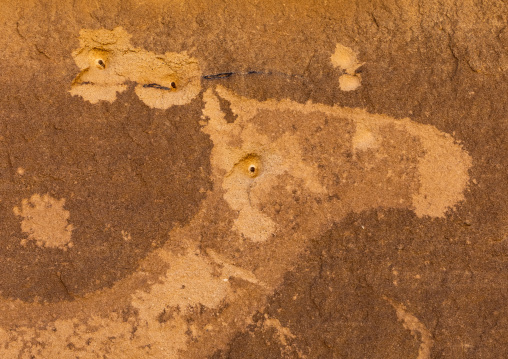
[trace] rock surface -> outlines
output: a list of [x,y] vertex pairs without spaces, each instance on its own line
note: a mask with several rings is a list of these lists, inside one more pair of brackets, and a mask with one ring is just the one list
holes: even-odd
[[508,43],[508,6],[505,2],[403,1],[289,1],[283,2],[213,1],[7,1],[0,11],[1,45],[0,91],[0,358],[508,358]]

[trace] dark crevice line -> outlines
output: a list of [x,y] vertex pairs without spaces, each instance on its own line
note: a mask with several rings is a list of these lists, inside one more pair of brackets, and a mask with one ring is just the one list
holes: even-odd
[[164,90],[172,90],[172,88],[160,85],[156,83],[152,83],[148,84],[144,84],[143,87],[146,88],[152,88]]
[[56,275],[59,280],[60,283],[63,287],[66,293],[70,298],[74,299],[74,295],[69,291],[67,286],[64,282],[61,277],[61,274],[57,273]]
[[215,74],[211,75],[206,75],[202,77],[205,79],[210,80],[226,78],[238,73],[230,72],[226,72],[224,73]]
[[203,79],[210,80],[224,79],[235,75],[239,76],[254,75],[262,75],[279,76],[291,78],[295,78],[304,79],[304,77],[300,75],[294,75],[288,74],[281,72],[273,72],[271,71],[267,72],[251,70],[246,72],[222,72],[222,73],[206,75],[202,76]]
[[[173,82],[172,82],[170,87],[163,86],[156,83],[143,84],[142,86],[145,88],[153,88],[163,90],[171,91],[176,89],[176,84]],[[74,84],[81,85],[95,85],[96,83],[88,81],[82,81],[84,82],[76,83]],[[138,82],[134,82],[134,83],[139,84]]]

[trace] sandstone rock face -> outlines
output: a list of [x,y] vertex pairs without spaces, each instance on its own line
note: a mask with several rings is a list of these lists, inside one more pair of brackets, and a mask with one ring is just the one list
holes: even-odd
[[0,12],[2,60],[0,67],[0,358],[498,358],[508,357],[508,245],[508,52],[508,7],[505,3],[384,1],[282,2],[143,1],[6,1]]

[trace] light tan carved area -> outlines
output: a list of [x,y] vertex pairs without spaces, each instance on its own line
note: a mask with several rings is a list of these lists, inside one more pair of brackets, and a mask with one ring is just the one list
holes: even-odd
[[105,29],[93,30],[84,29],[80,31],[80,48],[76,50],[72,54],[77,65],[81,70],[74,80],[70,91],[71,95],[78,95],[92,103],[103,101],[112,102],[116,100],[117,94],[126,90],[129,82],[134,82],[136,95],[148,106],[159,109],[166,109],[174,105],[183,105],[189,103],[200,92],[200,79],[201,73],[197,61],[184,53],[166,53],[162,55],[158,55],[152,52],[133,47],[130,43],[131,36],[121,26],[110,31]]
[[[42,195],[38,194],[34,194],[30,199],[23,199],[20,207],[13,207],[13,213],[21,218],[21,228],[23,232],[28,234],[28,240],[35,240],[37,245],[41,247],[58,248],[65,250],[72,245],[71,238],[73,227],[69,222],[70,212],[64,209],[65,199],[58,200],[46,194]],[[26,246],[26,240],[22,240],[21,244]]]
[[[459,146],[455,146],[453,137],[445,133],[441,133],[436,129],[432,127],[428,127],[418,133],[421,141],[426,151],[425,155],[421,159],[419,165],[420,183],[420,187],[417,193],[413,194],[413,205],[415,209],[415,213],[420,217],[424,216],[439,217],[443,216],[447,208],[452,207],[457,203],[464,200],[464,189],[467,185],[469,181],[468,170],[472,165],[472,158],[464,155],[463,151]],[[440,141],[436,141],[436,137],[440,137]],[[416,135],[416,131],[411,130],[410,131]]]

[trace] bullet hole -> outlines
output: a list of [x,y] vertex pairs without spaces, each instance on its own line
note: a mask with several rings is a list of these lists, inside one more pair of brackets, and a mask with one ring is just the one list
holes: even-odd
[[96,61],[98,66],[96,66],[102,69],[105,69],[106,66],[104,61],[101,59],[99,59]]
[[173,89],[176,89],[176,83],[175,82],[171,82],[171,84],[170,84]]
[[254,156],[246,159],[245,167],[248,176],[252,178],[254,178],[258,176],[259,175],[260,163],[258,156]]
[[238,165],[243,173],[252,178],[253,178],[257,177],[260,173],[261,168],[262,166],[260,157],[256,154],[247,154],[238,164]]

